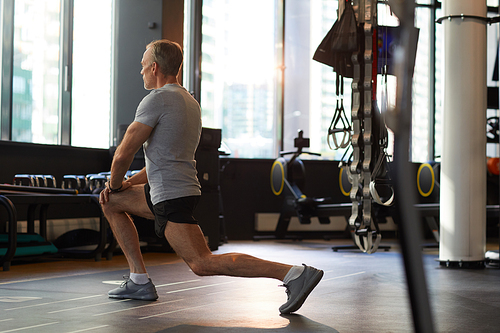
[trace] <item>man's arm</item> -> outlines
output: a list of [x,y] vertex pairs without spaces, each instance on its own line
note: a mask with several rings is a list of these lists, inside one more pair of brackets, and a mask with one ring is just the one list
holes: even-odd
[[[108,183],[108,187],[115,190],[120,188],[122,185],[124,177],[134,159],[134,156],[141,147],[144,142],[148,139],[153,129],[152,127],[138,122],[133,122],[128,128],[121,143],[118,147],[114,155],[111,167],[111,175],[110,180]],[[135,184],[135,180],[139,180],[146,175],[144,168],[141,172],[133,177]]]
[[135,174],[126,181],[128,183],[130,183],[130,185],[144,184],[148,182],[147,175],[145,167],[144,168],[139,171],[139,172]]

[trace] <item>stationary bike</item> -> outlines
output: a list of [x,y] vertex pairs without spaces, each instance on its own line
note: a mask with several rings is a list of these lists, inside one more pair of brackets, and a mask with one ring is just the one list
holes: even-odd
[[[334,204],[330,198],[318,198],[306,196],[302,191],[305,184],[305,167],[299,155],[303,154],[319,156],[322,154],[305,151],[302,149],[310,146],[310,142],[309,138],[303,138],[303,130],[300,130],[297,138],[294,139],[294,145],[297,149],[294,151],[280,152],[280,157],[275,160],[272,166],[271,173],[271,189],[276,196],[284,195],[284,200],[277,226],[275,232],[277,238],[284,238],[292,216],[297,216],[301,224],[311,224],[311,217],[317,217],[321,224],[330,224],[329,216],[335,216],[342,215],[349,216],[351,208],[350,204]],[[283,156],[292,155],[288,160]]]

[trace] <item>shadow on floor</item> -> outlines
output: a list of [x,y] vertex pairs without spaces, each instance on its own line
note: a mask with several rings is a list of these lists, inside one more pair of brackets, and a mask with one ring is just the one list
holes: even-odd
[[189,333],[193,332],[214,333],[228,332],[235,333],[246,333],[263,332],[276,333],[287,332],[302,333],[319,332],[338,333],[338,331],[328,326],[311,320],[303,316],[295,314],[291,314],[289,315],[281,315],[281,317],[288,319],[290,323],[286,326],[281,328],[268,328],[242,327],[213,327],[194,325],[180,325],[156,332],[159,333]]

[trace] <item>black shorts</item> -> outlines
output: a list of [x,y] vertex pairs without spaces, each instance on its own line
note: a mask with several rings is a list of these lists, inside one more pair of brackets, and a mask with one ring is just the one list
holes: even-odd
[[178,223],[196,224],[199,222],[194,218],[193,213],[199,201],[200,196],[189,196],[163,201],[154,205],[152,203],[150,193],[150,187],[147,182],[144,187],[147,203],[151,211],[155,216],[155,232],[157,236],[161,238],[164,237],[164,232],[168,221]]

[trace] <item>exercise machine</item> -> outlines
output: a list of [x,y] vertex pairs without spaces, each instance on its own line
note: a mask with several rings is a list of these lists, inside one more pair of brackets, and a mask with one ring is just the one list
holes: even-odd
[[305,169],[303,161],[300,159],[300,155],[305,154],[319,156],[321,154],[302,150],[310,146],[310,138],[304,138],[302,129],[297,136],[294,140],[295,151],[290,151],[280,152],[280,156],[274,161],[271,171],[271,187],[272,191],[275,195],[284,197],[283,203],[275,233],[276,238],[281,239],[285,238],[290,221],[293,216],[297,216],[301,224],[311,224],[311,217],[317,217],[321,224],[330,224],[330,216],[342,216],[349,217],[351,209],[351,203],[340,203],[334,204],[331,198],[315,197],[309,197],[303,193],[305,182]]

